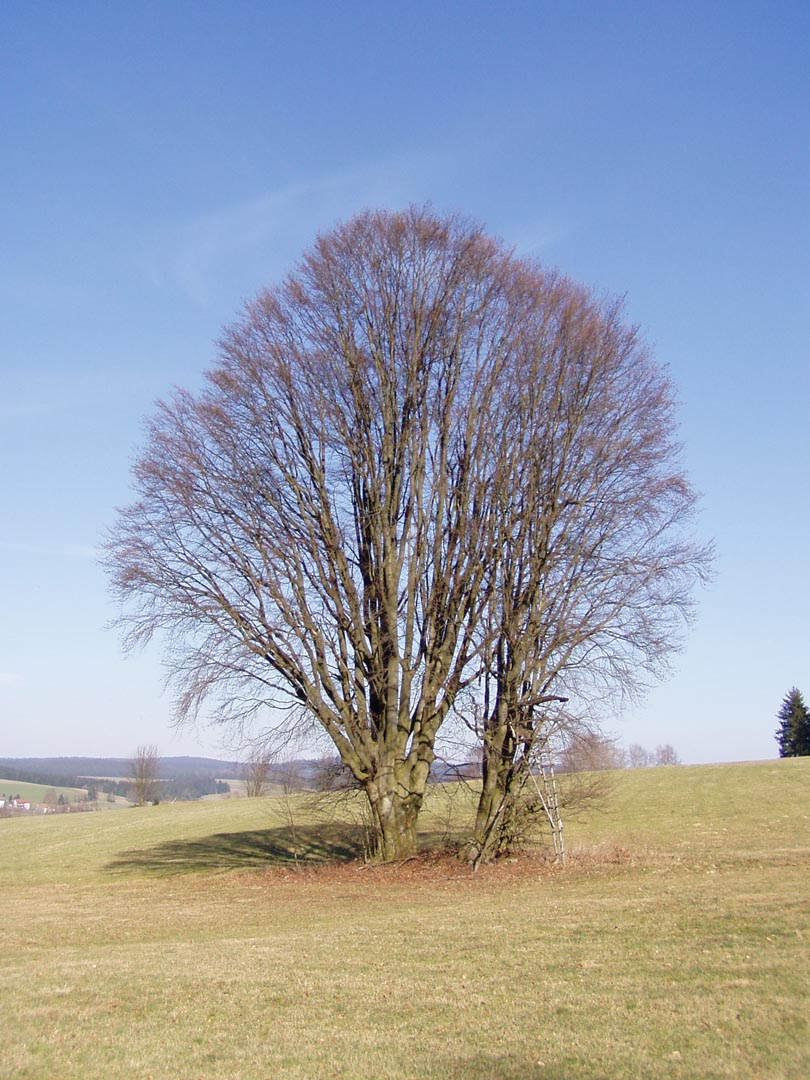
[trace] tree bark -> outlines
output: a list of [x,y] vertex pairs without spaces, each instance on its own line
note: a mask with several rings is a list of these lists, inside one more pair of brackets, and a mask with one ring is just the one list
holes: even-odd
[[406,758],[384,763],[373,778],[364,785],[369,802],[376,836],[376,857],[383,861],[388,861],[407,857],[417,850],[417,824],[427,785],[432,757],[432,751],[425,755],[424,748],[422,754],[414,751]]
[[482,753],[482,789],[478,803],[470,852],[473,865],[491,860],[509,852],[513,836],[515,801],[518,795],[520,761],[516,759],[517,745],[509,723],[504,723],[487,733],[487,741]]

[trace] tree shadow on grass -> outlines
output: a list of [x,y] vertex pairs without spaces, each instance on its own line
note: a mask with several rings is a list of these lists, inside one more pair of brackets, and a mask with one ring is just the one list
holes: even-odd
[[148,848],[123,851],[104,868],[111,873],[130,873],[140,871],[151,876],[166,876],[205,871],[314,865],[330,861],[348,861],[362,855],[362,838],[359,833],[338,825],[320,825],[294,828],[285,827],[216,834],[192,840],[168,840]]

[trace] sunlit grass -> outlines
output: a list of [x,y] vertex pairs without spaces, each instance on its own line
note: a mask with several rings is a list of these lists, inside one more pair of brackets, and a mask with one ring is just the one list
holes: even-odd
[[[567,825],[571,860],[561,871],[539,862],[513,863],[475,875],[448,859],[428,869],[415,861],[393,869],[349,863],[334,871],[319,864],[331,846],[351,855],[349,831],[326,832],[306,797],[172,804],[98,814],[0,821],[0,863],[5,894],[0,932],[4,979],[0,1040],[3,1077],[33,1080],[109,1077],[166,1078],[481,1078],[555,1080],[562,1077],[804,1078],[810,1071],[810,760],[745,765],[644,770],[618,774],[604,814]],[[453,789],[433,791],[424,824],[434,839],[463,825],[470,798]]]

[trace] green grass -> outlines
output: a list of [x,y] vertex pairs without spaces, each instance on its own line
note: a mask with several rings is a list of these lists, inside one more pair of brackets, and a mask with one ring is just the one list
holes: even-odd
[[[2,1007],[0,1011],[0,1073],[11,1080],[119,1077],[168,1080],[263,1080],[267,1077],[558,1080],[562,1078],[803,1078],[810,1071],[810,758],[743,765],[666,768],[619,773],[603,813],[566,825],[571,859],[563,870],[525,859],[471,873],[448,860],[391,867],[323,866],[326,855],[356,851],[349,832],[315,818],[306,798],[164,804],[112,813],[0,820]],[[464,821],[469,799],[437,788],[427,808],[424,827],[434,838]]]
[[38,803],[44,802],[46,792],[55,791],[57,796],[62,795],[66,801],[71,802],[84,799],[87,793],[86,789],[59,786],[47,785],[10,780],[0,778],[0,793],[4,793],[9,799],[18,796],[23,799]]

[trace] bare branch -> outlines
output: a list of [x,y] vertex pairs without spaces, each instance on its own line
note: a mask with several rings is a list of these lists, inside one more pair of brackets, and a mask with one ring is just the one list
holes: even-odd
[[136,750],[130,765],[136,804],[142,806],[155,797],[157,780],[159,768],[159,756],[157,747],[153,744],[139,746]]
[[228,727],[315,724],[333,743],[344,765],[365,791],[385,858],[410,852],[439,732],[462,694],[484,680],[489,747],[509,754],[509,732],[555,695],[632,694],[663,670],[706,556],[684,533],[695,500],[678,464],[670,387],[614,304],[598,301],[577,285],[511,254],[474,224],[413,207],[402,213],[368,212],[321,236],[284,283],[259,295],[221,338],[219,362],[199,395],[179,391],[159,408],[135,471],[138,499],[121,513],[106,548],[113,588],[125,607],[121,622],[130,646],[162,636],[180,721],[194,717],[205,701]]

